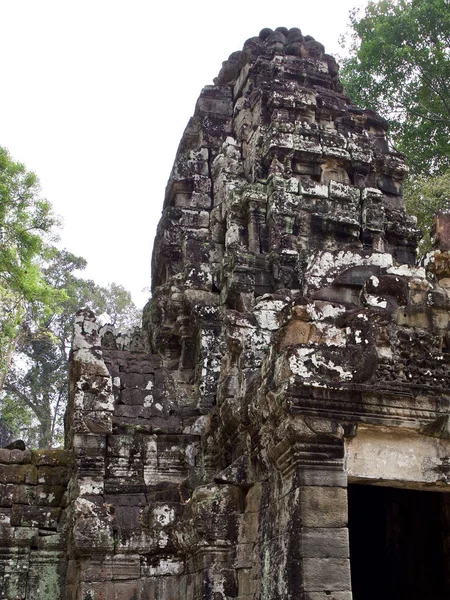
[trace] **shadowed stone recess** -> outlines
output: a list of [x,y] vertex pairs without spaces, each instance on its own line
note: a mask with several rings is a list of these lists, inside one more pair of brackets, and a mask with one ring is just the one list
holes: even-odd
[[[66,420],[66,450],[47,453],[0,449],[1,598],[89,600],[351,600],[347,482],[447,492],[450,481],[449,389],[450,385],[450,215],[444,212],[436,216],[436,246],[422,265],[416,264],[416,247],[420,234],[402,202],[402,185],[408,170],[403,156],[390,149],[386,138],[387,124],[377,113],[354,106],[340,83],[337,64],[320,43],[297,28],[264,29],[224,62],[215,83],[203,89],[181,140],[167,188],[152,259],[152,297],[144,311],[143,327],[124,334],[98,324],[90,310],[80,311],[76,319],[70,371],[70,397]],[[450,527],[435,535],[445,555]]]

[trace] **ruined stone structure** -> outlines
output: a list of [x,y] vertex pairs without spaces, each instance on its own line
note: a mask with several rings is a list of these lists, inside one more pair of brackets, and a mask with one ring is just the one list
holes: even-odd
[[1,520],[1,598],[33,600],[349,600],[449,598],[450,500],[450,393],[450,218],[443,213],[437,220],[436,247],[423,266],[416,266],[417,229],[402,205],[402,183],[408,171],[402,156],[388,149],[385,123],[377,114],[354,106],[342,90],[335,61],[317,41],[295,29],[264,30],[225,61],[215,84],[204,89],[182,138],[168,186],[153,257],[152,299],[145,310],[143,329],[121,337],[108,327],[99,328],[89,311],[78,314],[72,355],[66,451],[0,450]]

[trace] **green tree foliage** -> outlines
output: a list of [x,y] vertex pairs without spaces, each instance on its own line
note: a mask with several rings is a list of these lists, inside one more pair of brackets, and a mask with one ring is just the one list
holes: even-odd
[[48,202],[40,197],[39,183],[34,173],[27,171],[23,164],[13,161],[7,150],[0,146],[0,390],[2,389],[12,356],[23,332],[24,325],[28,319],[36,319],[38,314],[50,314],[64,297],[64,292],[52,288],[44,279],[40,265],[46,253],[48,240],[57,221]]
[[53,249],[48,261],[43,270],[46,283],[54,289],[65,291],[65,298],[58,310],[35,323],[30,323],[25,334],[19,341],[4,387],[4,394],[1,404],[4,421],[8,428],[32,446],[49,447],[62,442],[63,418],[67,400],[67,381],[68,359],[72,335],[74,314],[82,307],[91,308],[102,320],[122,329],[140,325],[141,314],[132,301],[130,293],[121,286],[114,283],[103,287],[77,276],[77,272],[85,268],[87,261],[66,251]]
[[427,177],[422,175],[410,179],[405,186],[404,196],[406,207],[409,213],[417,216],[418,224],[424,235],[419,247],[421,256],[431,249],[431,233],[433,222],[433,217],[436,212],[450,209],[450,170],[446,170],[442,175],[438,175]]
[[130,293],[117,283],[102,287],[77,276],[76,272],[85,268],[87,261],[64,250],[60,251],[50,245],[57,220],[49,203],[40,197],[39,183],[34,173],[29,172],[21,163],[13,161],[7,150],[0,147],[0,423],[4,430],[23,438],[31,445],[47,447],[57,443],[62,429],[62,420],[67,398],[67,367],[74,313],[82,307],[88,307],[95,311],[100,317],[118,327],[132,327],[140,322],[140,313],[132,302]]
[[341,73],[346,90],[353,101],[364,107],[376,110],[390,122],[392,138],[396,148],[406,154],[415,174],[444,172],[450,165],[450,0],[381,0],[369,2],[362,15],[357,9],[351,15],[351,34],[347,42],[350,52],[349,58],[345,59]]

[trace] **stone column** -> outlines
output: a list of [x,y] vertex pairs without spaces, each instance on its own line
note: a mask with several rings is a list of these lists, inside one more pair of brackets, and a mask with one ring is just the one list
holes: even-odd
[[69,485],[69,498],[68,517],[69,529],[68,554],[67,600],[96,597],[100,589],[108,599],[108,587],[112,578],[112,555],[114,547],[112,516],[104,500],[106,436],[111,433],[114,402],[111,378],[103,359],[95,316],[88,309],[77,313],[73,341],[69,387],[69,402],[66,418],[66,442],[74,457],[74,473]]
[[[283,438],[270,450],[274,466],[260,509],[261,599],[292,598],[303,600],[351,600],[349,549],[347,522],[347,477],[343,465],[343,442],[340,430],[333,422],[314,420],[314,424],[298,419],[300,423],[292,422],[288,427],[282,426]],[[305,425],[316,430],[309,429],[309,435],[304,436]]]

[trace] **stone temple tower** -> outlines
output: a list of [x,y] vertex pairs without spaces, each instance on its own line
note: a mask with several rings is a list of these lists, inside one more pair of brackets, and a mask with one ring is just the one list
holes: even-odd
[[313,37],[283,27],[263,30],[225,61],[214,84],[204,88],[182,138],[167,189],[152,260],[152,298],[144,311],[143,329],[119,336],[109,327],[99,328],[89,310],[78,313],[72,355],[66,451],[56,455],[0,450],[2,481],[11,490],[4,565],[16,565],[3,585],[7,599],[14,584],[24,598],[85,600],[347,600],[447,598],[450,593],[450,336],[450,218],[442,213],[436,220],[436,245],[422,266],[416,264],[417,227],[402,205],[402,184],[408,172],[403,156],[391,150],[386,139],[387,123],[375,113],[352,105],[339,80],[336,62]]

